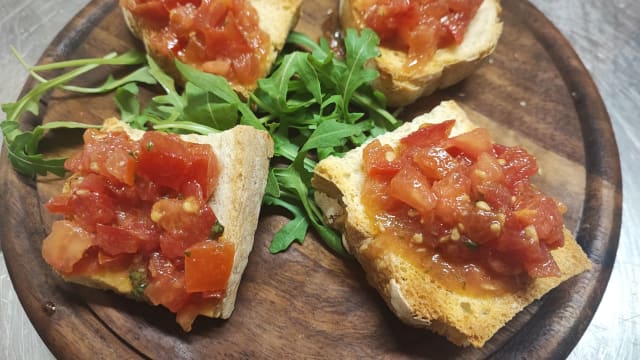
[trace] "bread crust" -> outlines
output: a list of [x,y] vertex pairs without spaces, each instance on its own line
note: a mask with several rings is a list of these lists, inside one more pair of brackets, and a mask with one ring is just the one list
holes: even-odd
[[[226,291],[226,295],[220,302],[214,299],[200,308],[200,315],[216,318],[229,318],[234,309],[238,288],[252,248],[258,221],[262,198],[265,190],[270,159],[273,155],[274,147],[272,139],[267,132],[258,130],[249,126],[239,125],[227,131],[206,135],[189,134],[180,136],[183,141],[211,145],[217,158],[220,171],[216,188],[208,203],[224,228],[223,236],[226,241],[234,243],[235,247],[234,261]],[[141,262],[134,262],[130,267],[119,272],[107,272],[84,276],[65,276],[65,280],[94,288],[110,290],[132,298],[133,289],[129,277],[129,270],[143,266]],[[113,117],[104,121],[103,130],[110,131],[124,131],[134,140],[139,140],[145,131],[134,129]]]
[[[344,158],[330,157],[320,162],[316,167],[312,183],[317,193],[327,194],[317,196],[318,203],[323,212],[335,215],[328,220],[343,233],[347,247],[364,268],[369,283],[378,291],[392,311],[404,322],[412,326],[428,328],[444,336],[457,345],[480,347],[514,316],[525,307],[567,279],[590,268],[592,264],[568,231],[564,230],[565,246],[551,252],[561,271],[561,277],[540,278],[531,280],[516,292],[494,297],[475,297],[451,291],[434,279],[426,272],[401,257],[390,252],[384,252],[375,258],[367,255],[366,249],[374,242],[378,230],[366,214],[360,199],[360,190],[365,179],[361,162],[364,145],[347,153]],[[439,122],[450,119],[457,120],[451,136],[466,132],[474,127],[462,109],[452,101],[442,103],[431,112],[406,123],[394,132],[384,134],[378,138],[383,144],[396,145],[401,138],[416,130],[421,124]]]
[[[371,84],[378,90],[384,93],[390,106],[402,106],[414,102],[417,98],[430,95],[437,90],[451,86],[459,82],[474,72],[484,59],[494,51],[502,31],[503,25],[500,19],[501,8],[499,0],[484,0],[470,24],[464,38],[463,42],[459,45],[437,50],[432,59],[422,67],[409,69],[405,67],[407,56],[406,52],[380,47],[381,55],[372,61],[380,73],[380,77]],[[364,22],[353,8],[353,0],[340,0],[340,16],[343,29],[351,27],[361,29],[365,27]]]
[[[287,37],[290,31],[297,23],[299,16],[302,0],[247,0],[255,8],[259,18],[259,27],[269,35],[270,41],[270,46],[267,52],[266,66],[264,72],[259,78],[265,77],[269,72],[278,54],[284,46]],[[131,12],[121,5],[120,7],[123,13],[126,25],[134,36],[142,41],[146,51],[163,70],[174,79],[178,84],[182,85],[186,82],[175,66],[174,59],[163,55],[155,51],[148,46],[149,34],[143,30],[143,28]],[[257,83],[248,86],[244,86],[239,84],[231,84],[234,90],[246,99],[257,86]]]

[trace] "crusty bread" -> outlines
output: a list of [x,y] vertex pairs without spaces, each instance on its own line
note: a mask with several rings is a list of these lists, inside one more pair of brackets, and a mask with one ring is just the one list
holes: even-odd
[[[264,73],[260,75],[260,78],[265,77],[268,73],[278,54],[284,46],[287,37],[290,31],[296,24],[298,20],[302,0],[247,0],[255,8],[259,18],[259,27],[268,34],[270,38],[270,47],[267,51],[267,66]],[[125,21],[131,32],[144,43],[147,52],[158,64],[161,68],[175,79],[179,84],[183,84],[184,80],[180,75],[172,59],[157,53],[150,48],[147,43],[149,35],[145,32],[136,19],[124,6],[121,6]],[[234,90],[246,98],[256,88],[257,83],[250,86],[244,86],[237,84],[232,84]]]
[[[261,202],[264,193],[269,165],[269,160],[273,155],[273,141],[267,133],[248,126],[239,125],[229,130],[209,135],[181,135],[182,139],[189,142],[211,145],[217,158],[220,171],[215,191],[208,203],[224,228],[223,236],[225,240],[235,244],[235,253],[233,267],[228,283],[225,298],[220,302],[212,298],[210,306],[203,307],[200,314],[209,317],[229,318],[234,308],[235,301],[242,274],[247,264],[249,254],[252,248],[260,210]],[[124,295],[131,296],[132,290],[128,269],[118,272],[104,272],[88,276],[67,276],[65,280],[96,288],[112,290]],[[124,130],[134,140],[140,139],[145,132],[133,129],[126,124],[111,117],[104,122],[103,129],[110,131]]]
[[[423,66],[409,69],[405,67],[407,56],[405,52],[380,47],[381,55],[372,61],[380,73],[379,78],[373,82],[373,86],[385,94],[389,105],[394,106],[401,106],[414,102],[417,98],[429,95],[438,89],[446,88],[455,84],[467,77],[479,66],[483,59],[492,53],[496,46],[502,30],[502,23],[499,18],[501,9],[499,0],[484,0],[470,24],[464,38],[463,42],[459,45],[437,50],[432,59]],[[341,0],[340,9],[341,26],[346,29],[351,27],[359,29],[365,28],[364,21],[353,8],[352,0]]]
[[[428,328],[445,336],[455,344],[481,346],[510,319],[527,305],[570,277],[590,268],[590,263],[586,256],[569,232],[565,230],[565,246],[551,252],[561,271],[561,277],[538,278],[530,281],[515,293],[493,297],[475,297],[451,291],[433,279],[424,271],[397,255],[384,251],[377,257],[364,256],[365,249],[375,241],[377,228],[367,215],[361,201],[360,192],[365,179],[361,166],[364,145],[347,153],[344,158],[330,157],[320,162],[316,167],[312,183],[316,190],[316,200],[330,222],[343,232],[343,240],[348,249],[362,265],[372,286],[376,288],[393,312],[403,321],[412,326]],[[384,144],[397,145],[400,139],[416,130],[424,123],[435,123],[451,119],[457,120],[451,136],[466,132],[474,127],[462,109],[453,100],[442,103],[430,112],[406,123],[395,131],[377,137]]]

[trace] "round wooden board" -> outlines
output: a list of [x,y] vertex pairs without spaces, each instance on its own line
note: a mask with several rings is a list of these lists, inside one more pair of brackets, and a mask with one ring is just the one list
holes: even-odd
[[[432,332],[407,327],[394,317],[374,290],[369,287],[357,263],[334,256],[310,233],[302,246],[295,244],[284,254],[270,255],[267,249],[273,234],[287,219],[265,207],[233,316],[227,321],[199,318],[190,334],[183,333],[168,311],[123,298],[114,294],[67,284],[46,265],[40,255],[40,247],[53,218],[43,209],[43,203],[61,187],[62,180],[48,177],[33,180],[17,175],[10,166],[4,149],[0,164],[0,202],[5,206],[0,221],[0,234],[6,261],[15,289],[34,326],[55,355],[60,358],[366,358],[371,357],[418,358],[565,358],[587,327],[605,289],[614,261],[620,229],[622,196],[619,161],[610,121],[594,84],[570,45],[545,17],[526,1],[504,0],[503,5],[504,32],[494,55],[473,75],[461,84],[407,107],[402,116],[408,119],[449,97],[460,102],[478,124],[489,128],[500,143],[525,145],[537,157],[544,172],[537,179],[538,186],[567,203],[566,223],[594,264],[592,270],[566,282],[516,316],[481,349],[458,348]],[[74,18],[49,47],[40,62],[82,57],[95,57],[140,46],[127,31],[115,0],[95,0]],[[27,127],[43,121],[78,120],[95,123],[117,114],[111,95],[79,98],[55,93],[43,100],[42,117],[22,120]],[[306,1],[298,29],[315,37],[336,26],[336,3],[330,0]],[[79,131],[50,133],[44,146],[51,153],[70,153],[80,142]],[[87,83],[98,83],[107,70],[83,79]],[[32,80],[25,85],[25,90],[33,85]]]

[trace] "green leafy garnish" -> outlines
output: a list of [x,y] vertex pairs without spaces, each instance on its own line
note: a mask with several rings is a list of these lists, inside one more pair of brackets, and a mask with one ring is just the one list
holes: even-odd
[[[16,102],[3,104],[2,109],[6,115],[6,119],[0,123],[9,159],[15,170],[27,176],[44,175],[51,173],[60,176],[64,175],[65,171],[63,166],[65,159],[61,158],[45,159],[42,154],[38,153],[38,145],[47,129],[62,128],[87,128],[95,126],[81,123],[66,121],[48,123],[44,125],[36,126],[32,131],[24,131],[19,128],[18,120],[24,113],[29,112],[37,116],[39,112],[40,101],[43,95],[52,89],[63,87],[71,80],[101,65],[136,65],[144,62],[144,57],[138,52],[131,52],[120,55],[110,54],[98,59],[80,59],[32,67],[27,66],[16,51],[12,49],[18,58],[32,75],[41,82]],[[77,68],[46,81],[39,75],[38,71],[58,69],[70,67]],[[124,77],[129,81],[148,81],[139,69],[132,76]],[[123,81],[110,80],[93,93],[111,90],[108,89],[115,83],[123,83]]]

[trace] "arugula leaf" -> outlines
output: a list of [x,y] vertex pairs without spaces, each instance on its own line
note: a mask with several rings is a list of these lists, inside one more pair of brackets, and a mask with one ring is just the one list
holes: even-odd
[[[18,120],[27,111],[37,116],[39,112],[39,103],[42,96],[52,89],[64,87],[66,83],[100,65],[135,65],[144,62],[144,57],[138,52],[130,52],[120,55],[113,53],[97,59],[85,59],[73,60],[31,67],[27,65],[22,57],[12,48],[15,55],[18,59],[33,76],[41,82],[35,86],[25,95],[16,102],[3,104],[2,109],[6,115],[6,119],[0,123],[9,159],[12,165],[19,173],[30,176],[43,175],[50,173],[60,176],[64,175],[64,158],[45,159],[43,155],[38,153],[38,145],[46,130],[57,128],[83,128],[96,127],[92,125],[73,122],[52,122],[36,127],[30,131],[23,131],[19,128]],[[77,68],[49,80],[42,78],[36,71],[60,69],[71,67]],[[132,81],[149,80],[139,72],[134,75],[124,78]],[[113,84],[107,82],[108,86],[113,86]]]
[[199,88],[215,96],[211,100],[217,102],[223,102],[235,106],[242,115],[240,123],[252,126],[258,129],[265,130],[265,128],[247,104],[241,101],[237,94],[233,90],[226,79],[220,76],[201,72],[196,69],[182,63],[176,60],[175,63],[177,68],[186,81]]
[[191,83],[187,83],[185,88],[184,95],[186,105],[184,111],[184,119],[211,127],[218,130],[223,130],[230,129],[238,123],[238,104],[225,103],[214,100],[214,94],[208,91],[202,89],[196,86]]
[[61,88],[65,90],[77,93],[92,94],[97,94],[110,92],[127,85],[139,83],[152,85],[157,83],[155,78],[149,73],[149,68],[145,66],[136,70],[133,72],[119,79],[115,79],[111,74],[102,85],[93,88],[73,86],[62,86]]
[[263,198],[263,204],[268,205],[274,205],[282,207],[288,210],[294,217],[275,234],[269,247],[269,251],[272,253],[277,253],[286,250],[292,242],[296,241],[303,244],[307,231],[309,225],[303,212],[299,207],[268,194]]
[[348,138],[355,135],[359,134],[363,131],[357,126],[346,123],[340,123],[333,119],[329,119],[321,122],[301,149],[300,152],[306,152],[312,149],[321,148],[337,147],[345,144]]
[[93,125],[71,122],[53,122],[40,126],[35,127],[33,131],[21,131],[18,127],[18,123],[13,121],[2,121],[0,125],[5,138],[8,157],[13,167],[20,173],[28,176],[45,175],[48,173],[52,173],[58,176],[63,176],[65,172],[64,166],[65,158],[59,158],[45,159],[42,154],[37,153],[38,144],[47,129],[62,128],[84,128],[97,127]]
[[[372,89],[368,84],[378,76],[377,72],[364,66],[368,61],[378,55],[378,38],[372,30],[363,30],[360,34],[350,29],[345,38],[346,55],[344,61],[335,57],[326,40],[322,39],[317,44],[305,35],[292,32],[286,42],[309,49],[311,53],[302,50],[282,55],[270,77],[259,81],[258,88],[251,96],[250,100],[274,139],[276,156],[287,160],[282,168],[273,169],[270,175],[267,194],[272,198],[271,203],[286,208],[285,203],[305,211],[307,221],[318,233],[329,247],[339,254],[346,254],[339,235],[323,222],[322,214],[312,198],[310,179],[316,163],[311,158],[322,159],[331,155],[339,156],[353,147],[361,144],[371,137],[399,126],[398,120],[386,110],[384,97]],[[277,243],[274,248],[280,250],[298,239],[290,230],[303,225],[297,214],[290,210],[294,224],[276,235]]]

